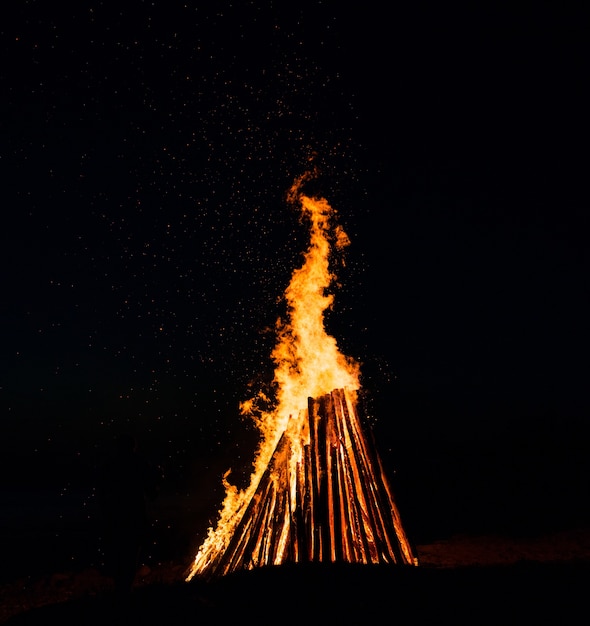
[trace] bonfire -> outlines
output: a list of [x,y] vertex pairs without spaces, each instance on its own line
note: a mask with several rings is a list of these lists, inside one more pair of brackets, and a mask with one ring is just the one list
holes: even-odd
[[336,340],[325,331],[324,315],[333,305],[334,297],[327,292],[335,277],[329,265],[334,246],[340,250],[350,244],[349,238],[341,227],[333,224],[336,212],[325,199],[304,195],[301,187],[313,174],[307,173],[295,181],[288,194],[289,201],[301,207],[301,218],[310,222],[310,238],[302,266],[294,271],[285,293],[288,315],[286,321],[277,321],[277,342],[271,356],[275,365],[273,387],[276,392],[272,410],[260,409],[269,403],[264,393],[241,404],[241,412],[254,420],[260,432],[260,441],[254,458],[249,487],[239,490],[224,477],[225,496],[215,528],[211,527],[195,558],[187,578],[221,576],[239,570],[289,563],[313,562],[417,565],[418,561],[404,530],[398,509],[369,428],[359,415],[360,366],[358,362],[340,352]]

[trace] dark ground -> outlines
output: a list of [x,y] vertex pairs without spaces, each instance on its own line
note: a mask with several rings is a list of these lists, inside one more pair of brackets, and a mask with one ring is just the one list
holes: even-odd
[[361,566],[295,566],[235,574],[210,583],[159,582],[137,587],[126,605],[116,605],[108,589],[97,589],[43,606],[23,610],[5,623],[17,625],[57,623],[63,625],[126,624],[222,624],[239,623],[276,624],[300,617],[307,624],[362,624],[393,621],[404,624],[452,623],[457,624],[568,624],[585,611],[589,564],[587,557],[585,561],[564,563],[541,563],[527,560],[505,565],[483,565],[445,568],[401,566],[397,567]]

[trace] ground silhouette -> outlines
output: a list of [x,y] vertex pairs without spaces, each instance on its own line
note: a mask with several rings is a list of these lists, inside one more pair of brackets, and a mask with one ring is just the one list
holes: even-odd
[[29,611],[6,621],[13,626],[29,626],[52,623],[68,626],[115,624],[178,625],[193,622],[204,624],[254,623],[273,625],[297,613],[305,624],[361,624],[393,619],[405,624],[441,623],[447,621],[456,624],[520,624],[525,623],[564,624],[584,610],[588,565],[549,565],[523,563],[518,565],[434,570],[430,568],[353,566],[299,566],[271,568],[229,575],[220,581],[162,584],[136,589],[122,606],[112,594],[81,598]]
[[[185,583],[186,564],[170,564],[158,571],[143,572],[125,603],[119,601],[108,578],[97,576],[83,592],[76,594],[73,588],[58,601],[47,599],[47,605],[25,608],[3,621],[12,626],[30,626],[56,622],[63,626],[76,625],[133,624],[174,626],[193,621],[203,624],[224,624],[255,621],[259,625],[275,624],[297,612],[307,624],[362,624],[398,618],[403,624],[441,623],[446,620],[455,624],[564,624],[585,609],[587,583],[590,566],[588,530],[581,530],[556,535],[525,544],[498,538],[456,538],[418,547],[425,561],[419,567],[312,564],[298,564],[239,572],[211,581],[195,580]],[[561,542],[561,552],[555,542]]]

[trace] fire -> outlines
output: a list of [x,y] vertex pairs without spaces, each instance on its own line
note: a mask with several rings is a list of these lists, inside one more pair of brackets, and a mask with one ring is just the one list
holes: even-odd
[[[378,459],[367,446],[356,413],[356,394],[360,387],[360,368],[357,362],[339,351],[336,340],[324,330],[324,315],[333,305],[333,296],[326,293],[335,277],[330,268],[332,246],[341,249],[351,243],[342,228],[331,224],[335,211],[325,199],[310,197],[301,193],[301,186],[312,174],[306,174],[295,181],[289,192],[289,200],[300,204],[302,218],[310,221],[310,241],[301,267],[295,270],[285,293],[288,321],[277,321],[277,343],[272,353],[276,398],[271,411],[260,410],[259,405],[268,399],[262,394],[241,404],[241,412],[255,420],[261,434],[249,486],[242,491],[230,484],[226,475],[223,480],[226,493],[216,528],[210,528],[197,554],[186,580],[214,571],[223,574],[236,569],[292,561],[341,559],[352,562],[415,562]],[[389,528],[381,519],[383,506],[393,518]],[[372,503],[378,484],[382,485],[380,501]],[[390,533],[402,547],[393,548]]]

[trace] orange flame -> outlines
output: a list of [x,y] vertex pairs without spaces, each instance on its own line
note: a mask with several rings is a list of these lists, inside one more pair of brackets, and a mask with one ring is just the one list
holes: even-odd
[[290,464],[294,466],[299,462],[303,442],[292,439],[303,435],[304,425],[293,424],[288,428],[290,421],[297,420],[301,410],[305,408],[309,397],[319,397],[337,388],[345,389],[352,395],[359,389],[359,365],[352,359],[341,354],[335,339],[327,334],[324,328],[324,314],[333,305],[333,296],[325,293],[335,277],[330,270],[331,239],[339,250],[350,243],[346,233],[338,226],[331,234],[330,219],[335,212],[325,199],[306,196],[301,193],[301,185],[312,176],[308,173],[296,180],[288,194],[289,201],[301,203],[302,216],[310,219],[310,244],[304,256],[304,264],[294,271],[285,295],[289,318],[287,323],[277,322],[278,341],[272,353],[275,369],[274,380],[277,389],[276,408],[269,412],[257,411],[256,397],[241,404],[241,413],[252,416],[261,432],[261,440],[255,458],[249,487],[242,491],[230,484],[225,474],[223,481],[226,492],[216,528],[209,528],[208,535],[198,551],[187,580],[204,570],[213,557],[225,548],[246,506],[251,499],[281,437],[288,431],[292,438]]

